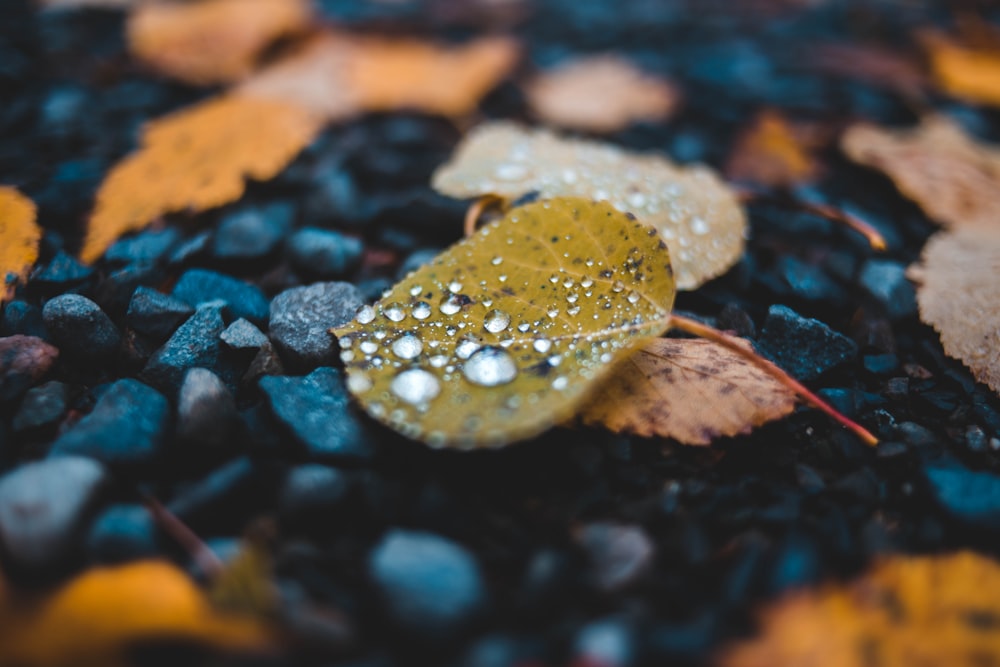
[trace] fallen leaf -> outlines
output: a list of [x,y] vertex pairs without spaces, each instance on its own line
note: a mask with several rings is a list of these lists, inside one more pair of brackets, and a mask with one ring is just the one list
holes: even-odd
[[117,164],[101,184],[80,255],[84,262],[94,262],[121,234],[141,229],[164,214],[172,212],[205,210],[238,199],[244,192],[246,177],[264,181],[278,173],[312,140],[322,127],[322,122],[311,113],[292,104],[244,95],[231,94],[214,98],[152,122],[143,130],[140,149]]
[[125,9],[138,4],[143,0],[34,0],[44,9],[50,9],[54,10],[69,9],[95,8],[104,9]]
[[814,135],[803,128],[795,128],[778,111],[766,110],[759,114],[752,124],[739,137],[725,169],[726,176],[731,181],[741,181],[774,188],[786,188],[812,181],[819,175],[819,166],[810,151],[818,144]]
[[37,259],[39,242],[43,231],[36,225],[36,208],[33,202],[12,187],[0,186],[0,273],[3,277],[3,289],[0,293],[0,304],[12,296],[17,283],[24,280]]
[[526,86],[527,99],[535,115],[546,122],[566,128],[596,132],[612,132],[623,128],[636,121],[656,121],[666,119],[678,104],[679,94],[666,80],[644,73],[626,59],[613,55],[600,55],[571,60],[537,76]]
[[979,145],[945,116],[928,116],[914,129],[893,131],[866,124],[853,125],[842,138],[842,148],[851,159],[884,172],[892,179],[903,194],[918,204],[932,219],[946,226],[997,228],[1000,224],[1000,149]]
[[129,664],[126,660],[130,647],[149,641],[174,641],[199,644],[219,650],[242,651],[262,651],[273,644],[275,637],[266,625],[252,618],[222,614],[214,610],[203,593],[181,570],[166,562],[143,561],[122,566],[92,569],[83,573],[46,598],[39,600],[19,599],[12,594],[0,602],[0,664],[24,667],[108,667]]
[[716,663],[722,667],[870,667],[875,664],[883,667],[936,666],[975,667],[1000,662],[1000,635],[994,630],[1000,611],[997,601],[1000,590],[1000,568],[994,560],[967,551],[945,556],[895,556],[882,561],[861,577],[849,584],[828,584],[814,589],[795,592],[763,610],[760,636],[733,645]]
[[829,44],[819,44],[808,50],[812,65],[822,72],[854,80],[859,80],[876,87],[893,91],[913,100],[922,100],[928,82],[927,77],[918,62],[906,54],[898,53],[882,47],[853,44]]
[[[659,338],[647,342],[618,366],[614,374],[600,386],[581,413],[583,422],[592,425],[599,424],[615,432],[623,432],[644,436],[670,437],[689,445],[707,445],[720,436],[733,436],[749,432],[752,428],[789,414],[795,408],[796,396],[790,389],[739,355],[714,342],[697,339],[673,339]],[[743,346],[752,349],[748,342]]]
[[990,233],[981,229],[960,229],[935,235],[924,247],[920,263],[909,268],[908,276],[918,283],[917,297],[921,320],[935,328],[940,335],[945,353],[968,366],[977,380],[986,384],[1000,394],[1000,295],[996,288],[996,278],[1000,273],[1000,228]]
[[969,102],[994,106],[1000,105],[1000,44],[996,43],[990,46],[964,46],[939,33],[929,31],[921,36],[921,41],[927,53],[930,63],[932,76],[936,84],[945,92],[955,97]]
[[174,0],[155,0],[141,3],[128,15],[127,36],[130,50],[134,55],[162,73],[182,81],[197,85],[228,83],[240,80],[252,72],[262,51],[279,37],[306,28],[312,15],[307,0],[201,0],[197,2]]
[[622,356],[645,338],[665,331],[675,292],[667,248],[654,229],[604,203],[574,198],[561,198],[536,202],[510,210],[503,219],[488,224],[397,284],[376,306],[363,306],[353,322],[333,331],[339,339],[349,389],[371,416],[407,436],[435,446],[475,447],[498,446],[533,436],[569,418]]
[[746,225],[745,213],[731,190],[707,166],[679,167],[660,156],[632,153],[610,144],[560,138],[547,130],[531,130],[510,122],[492,122],[477,127],[464,138],[449,162],[438,169],[433,176],[433,187],[441,193],[461,199],[492,194],[512,200],[534,191],[545,197],[576,196],[609,201],[616,209],[629,212],[657,228],[670,247],[678,288],[689,290],[725,272],[742,255]]

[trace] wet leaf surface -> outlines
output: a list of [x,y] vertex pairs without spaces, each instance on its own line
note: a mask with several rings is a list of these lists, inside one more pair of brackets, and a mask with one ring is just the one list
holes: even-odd
[[654,229],[604,204],[576,198],[557,198],[517,207],[408,276],[373,306],[362,307],[353,323],[335,330],[348,376],[348,387],[370,415],[409,437],[437,446],[473,447],[496,446],[527,438],[567,419],[628,350],[648,336],[656,336],[666,329],[675,290],[668,252]]
[[36,208],[33,202],[12,187],[0,186],[0,274],[3,278],[3,286],[0,290],[0,303],[10,298],[17,283],[24,281],[38,257],[38,246],[43,231],[36,223]]
[[563,138],[545,130],[531,130],[510,122],[494,122],[478,126],[466,136],[449,161],[434,173],[433,188],[452,197],[464,198],[492,194],[512,200],[534,191],[545,197],[578,196],[608,201],[620,211],[627,211],[657,228],[670,248],[678,289],[690,290],[726,271],[741,256],[747,222],[738,200],[712,170],[702,166],[678,167],[659,155],[632,153],[613,145]]

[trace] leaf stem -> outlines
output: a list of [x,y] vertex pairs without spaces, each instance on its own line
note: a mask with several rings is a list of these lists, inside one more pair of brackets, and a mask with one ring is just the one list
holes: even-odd
[[878,445],[878,439],[865,428],[842,414],[779,367],[755,352],[738,344],[733,337],[709,326],[683,316],[671,315],[670,320],[672,327],[723,346],[743,357],[800,396],[806,403],[823,412],[842,425],[850,430],[869,446]]
[[470,237],[475,233],[478,220],[485,210],[492,206],[504,203],[504,198],[492,194],[488,194],[480,197],[470,205],[466,212],[464,220],[464,233],[466,237]]
[[154,518],[166,532],[179,544],[184,548],[209,580],[215,580],[224,571],[224,566],[221,560],[209,546],[185,523],[154,497],[146,493],[140,492],[143,500],[152,513]]

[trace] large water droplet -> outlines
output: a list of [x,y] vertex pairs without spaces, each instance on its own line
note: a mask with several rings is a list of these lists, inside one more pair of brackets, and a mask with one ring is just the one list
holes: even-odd
[[443,301],[440,306],[440,311],[446,315],[453,315],[457,313],[461,310],[461,304],[459,299],[454,294]]
[[402,372],[392,380],[390,386],[391,392],[405,402],[415,405],[423,404],[437,397],[440,392],[440,385],[436,377],[431,373],[423,369],[415,368]]
[[534,350],[540,353],[545,354],[551,349],[552,343],[549,339],[538,339],[533,342],[533,346]]
[[458,344],[455,349],[456,356],[460,359],[466,360],[474,353],[481,348],[481,344],[475,339],[471,337],[464,337]]
[[409,291],[410,295],[413,296],[417,296],[421,293],[422,289],[423,288],[419,285],[414,285]]
[[634,304],[638,303],[641,298],[639,294],[634,291],[632,291],[628,294],[627,299],[629,303]]
[[456,294],[460,292],[463,286],[461,282],[455,281],[451,281],[448,286],[449,291]]
[[612,285],[612,291],[616,293],[620,293],[626,288],[623,282],[617,279]]
[[362,352],[368,355],[376,353],[379,349],[379,345],[373,341],[367,340],[361,342],[359,346]]
[[552,387],[553,389],[561,391],[565,389],[568,385],[568,380],[565,376],[561,376],[552,381]]
[[415,318],[419,320],[425,319],[431,315],[431,306],[427,302],[421,301],[413,305],[412,313]]
[[692,232],[696,235],[703,236],[709,233],[710,229],[708,224],[702,217],[695,217],[691,219],[690,227]]
[[494,309],[487,314],[483,324],[486,330],[492,333],[499,333],[503,331],[509,326],[511,319],[507,313],[498,309]]
[[397,303],[393,303],[384,307],[383,312],[387,318],[394,322],[400,322],[407,316],[401,305]]
[[373,385],[372,381],[367,374],[360,372],[349,372],[348,374],[346,383],[347,387],[352,393],[357,394],[363,393],[369,390]]
[[503,261],[503,257],[497,256],[492,258],[491,263],[494,266],[500,265]]
[[374,309],[369,305],[363,305],[356,311],[355,318],[356,321],[361,324],[367,324],[374,320],[376,314]]
[[417,336],[411,333],[402,336],[392,343],[391,348],[393,352],[397,357],[408,360],[415,358],[422,352],[423,346],[422,340]]
[[518,371],[514,360],[509,353],[500,348],[494,347],[485,347],[473,354],[465,363],[462,369],[464,377],[470,382],[479,386],[490,387],[498,386],[509,383],[515,379]]

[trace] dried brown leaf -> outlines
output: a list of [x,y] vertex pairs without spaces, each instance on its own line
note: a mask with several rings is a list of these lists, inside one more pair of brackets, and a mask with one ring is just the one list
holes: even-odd
[[157,0],[139,4],[129,17],[127,25],[127,37],[132,53],[162,73],[188,83],[200,85],[235,82],[251,73],[261,52],[278,37],[305,28],[311,19],[308,0],[203,0],[196,2],[173,0]]
[[529,129],[510,122],[491,122],[471,130],[456,149],[450,161],[438,169],[433,176],[433,188],[444,194],[462,199],[492,194],[511,200],[534,191],[545,197],[575,196],[608,201],[618,210],[630,212],[658,229],[670,248],[678,288],[689,290],[725,272],[742,254],[747,219],[735,195],[710,168],[701,166],[679,167],[659,155],[632,153],[611,144],[565,139],[545,130]]
[[626,59],[613,55],[600,55],[572,60],[540,74],[531,81],[526,90],[528,101],[535,115],[547,123],[566,128],[603,133],[619,130],[636,121],[655,121],[667,118],[679,102],[679,94],[673,86],[664,79],[644,73]]
[[604,383],[581,413],[584,423],[602,425],[613,431],[640,435],[670,437],[688,445],[708,445],[720,436],[733,436],[749,432],[753,428],[788,414],[795,408],[796,396],[790,389],[739,355],[716,343],[698,339],[660,339],[651,340],[616,367],[615,374]]
[[894,91],[907,98],[916,100],[922,98],[927,84],[927,77],[917,60],[905,54],[892,51],[882,47],[853,44],[831,44],[818,44],[809,50],[809,54],[812,64],[822,72],[864,82],[876,87]]
[[12,187],[0,186],[0,274],[3,278],[3,285],[0,289],[0,303],[11,297],[17,283],[23,281],[38,257],[38,247],[42,232],[36,223],[36,208],[33,202]]
[[739,138],[729,158],[725,171],[728,179],[732,181],[742,181],[775,188],[796,186],[813,180],[819,175],[819,165],[810,152],[817,143],[815,135],[803,127],[793,127],[781,113],[771,110],[764,110]]
[[246,178],[265,180],[277,174],[321,129],[322,123],[315,115],[293,104],[243,95],[230,94],[214,98],[152,122],[143,131],[140,149],[115,166],[100,187],[81,253],[82,261],[93,262],[123,233],[140,229],[166,213],[204,210],[236,200],[243,194]]
[[945,116],[929,116],[915,129],[893,131],[866,124],[854,125],[842,137],[842,146],[846,154],[854,160],[884,172],[892,179],[903,194],[918,204],[931,218],[944,225],[954,227],[1000,228],[1000,149],[981,145],[973,140]]
[[940,666],[973,667],[1000,662],[1000,637],[993,627],[993,620],[999,617],[1000,567],[994,560],[967,551],[945,556],[896,556],[882,561],[863,576],[848,584],[831,584],[790,594],[763,610],[760,636],[738,643],[722,654],[717,663],[720,667],[870,667],[875,664],[884,667]]

